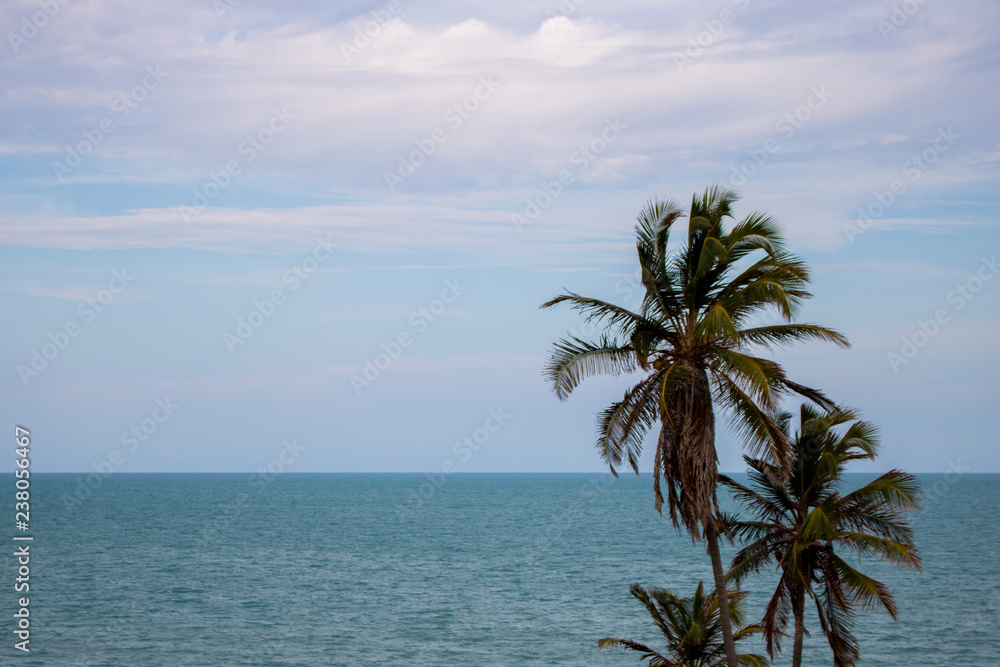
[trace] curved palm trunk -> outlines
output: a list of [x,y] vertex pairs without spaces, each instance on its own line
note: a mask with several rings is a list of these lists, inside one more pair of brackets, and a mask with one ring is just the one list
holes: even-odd
[[729,612],[729,603],[718,540],[718,535],[714,527],[708,527],[705,532],[706,539],[711,560],[719,607],[719,618],[723,636],[727,667],[738,667],[737,656],[732,630],[732,625]]
[[801,667],[803,646],[804,626],[804,609],[805,597],[804,592],[800,591],[794,594],[792,602],[795,626],[794,627],[794,637],[793,650],[792,667]]

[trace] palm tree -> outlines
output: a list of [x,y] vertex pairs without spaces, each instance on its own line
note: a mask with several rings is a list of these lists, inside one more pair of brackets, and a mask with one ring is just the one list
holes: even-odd
[[[717,597],[714,592],[706,596],[703,589],[703,583],[699,581],[694,598],[680,598],[672,592],[656,588],[644,589],[636,583],[630,587],[630,593],[643,604],[666,641],[668,657],[645,645],[628,639],[606,638],[598,641],[598,648],[619,647],[641,653],[641,659],[648,660],[648,667],[718,667],[725,664],[725,652],[722,640]],[[729,596],[729,616],[733,623],[741,626],[743,618],[741,603],[746,592],[739,592]],[[737,659],[739,665],[754,667],[766,666],[768,662],[764,656],[753,654],[738,654]],[[736,642],[762,630],[760,626],[739,627],[734,636]]]
[[[613,473],[626,464],[637,472],[644,435],[658,422],[660,429],[653,462],[655,508],[662,512],[661,478],[666,482],[669,514],[675,526],[681,522],[695,540],[704,537],[712,561],[716,590],[726,600],[725,579],[718,543],[720,527],[716,494],[717,458],[715,447],[714,403],[720,404],[752,455],[767,447],[775,461],[788,459],[788,441],[771,417],[780,398],[792,391],[833,407],[819,392],[789,381],[779,363],[751,354],[755,347],[767,348],[817,337],[847,347],[847,340],[838,333],[817,325],[790,323],[807,293],[809,274],[803,262],[786,252],[778,226],[768,215],[752,213],[727,231],[736,193],[716,186],[691,201],[686,238],[678,248],[668,248],[669,231],[684,213],[676,201],[651,200],[639,216],[636,228],[637,248],[645,292],[639,313],[605,301],[568,292],[546,303],[542,307],[568,302],[591,322],[603,323],[607,331],[596,343],[575,337],[558,341],[545,371],[558,398],[564,401],[583,378],[597,374],[642,373],[641,380],[599,415],[597,448]],[[721,619],[728,667],[737,667],[727,604],[721,605]],[[753,326],[753,318],[776,309],[785,322],[768,326]]]
[[[920,557],[912,542],[913,532],[903,512],[917,510],[919,486],[914,476],[894,469],[859,489],[842,496],[837,490],[846,466],[850,461],[875,459],[878,446],[877,430],[871,423],[856,420],[856,412],[839,408],[824,413],[805,403],[800,407],[800,428],[793,438],[788,432],[791,415],[785,412],[779,419],[795,453],[791,461],[778,468],[763,460],[746,457],[752,489],[723,475],[719,479],[754,516],[754,520],[728,522],[732,535],[749,543],[735,555],[728,577],[736,583],[774,563],[782,574],[762,620],[768,653],[774,658],[791,613],[794,618],[793,667],[801,666],[806,596],[814,598],[822,629],[832,650],[836,667],[853,665],[859,656],[859,644],[851,632],[856,609],[883,608],[896,620],[898,609],[886,585],[857,571],[841,555],[875,556],[891,564],[920,569]],[[834,429],[853,421],[842,434]]]

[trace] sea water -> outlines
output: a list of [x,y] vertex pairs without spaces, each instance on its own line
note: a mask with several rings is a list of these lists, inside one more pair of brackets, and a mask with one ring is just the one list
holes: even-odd
[[[33,474],[31,492],[30,654],[14,650],[16,558],[0,557],[6,594],[0,597],[0,654],[7,665],[160,667],[279,665],[310,667],[337,665],[497,666],[548,665],[639,665],[636,654],[596,648],[597,639],[616,635],[662,647],[645,611],[628,593],[630,583],[662,587],[690,597],[700,579],[710,588],[711,570],[705,551],[654,511],[650,477],[567,474],[283,474],[265,477],[243,474],[113,474],[103,477],[57,474]],[[1000,606],[1000,475],[921,475],[927,494],[924,510],[912,517],[924,565],[923,573],[864,561],[858,567],[888,584],[900,607],[898,623],[883,613],[862,613],[857,626],[863,665],[989,666],[1000,664],[998,613]],[[807,620],[806,665],[833,664],[815,616]],[[772,572],[749,581],[748,618],[759,619],[775,578]],[[6,476],[0,495],[13,516],[13,476]],[[763,651],[757,640],[742,644],[743,650]],[[869,478],[855,475],[847,483],[857,485]],[[788,652],[774,664],[791,664]]]

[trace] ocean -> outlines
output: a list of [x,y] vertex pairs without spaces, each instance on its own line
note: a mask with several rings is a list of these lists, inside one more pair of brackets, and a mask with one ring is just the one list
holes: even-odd
[[[16,557],[3,559],[3,664],[59,666],[249,666],[414,665],[419,666],[640,665],[635,653],[596,649],[596,639],[616,635],[658,645],[649,617],[627,591],[631,583],[660,586],[690,596],[700,578],[710,586],[711,572],[706,552],[654,511],[650,477],[571,474],[457,474],[429,477],[418,474],[113,474],[103,477],[69,474],[37,474],[31,476],[30,653],[14,650]],[[863,613],[856,629],[862,645],[862,665],[992,666],[1000,664],[1000,532],[1000,476],[996,475],[920,475],[927,494],[925,508],[913,518],[925,568],[922,573],[863,561],[862,570],[888,583],[900,606],[899,623],[882,613]],[[807,622],[805,665],[832,664],[815,617]],[[761,616],[771,575],[749,581],[748,617]],[[14,478],[7,474],[0,495],[13,514]],[[871,477],[856,474],[846,481],[855,486]],[[763,651],[759,641],[741,646]],[[791,664],[788,653],[774,664]]]

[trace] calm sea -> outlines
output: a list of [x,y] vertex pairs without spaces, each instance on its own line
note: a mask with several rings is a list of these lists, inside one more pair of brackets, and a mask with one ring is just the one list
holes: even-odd
[[[283,474],[267,480],[242,474],[164,475],[113,473],[81,500],[84,476],[39,474],[32,477],[31,654],[14,651],[14,557],[1,558],[5,594],[0,596],[3,664],[70,666],[140,666],[350,665],[480,666],[485,665],[639,665],[631,653],[596,650],[596,639],[613,635],[656,643],[648,617],[626,590],[632,582],[669,588],[689,596],[700,578],[710,579],[708,557],[653,510],[650,478],[562,474],[453,475],[432,481],[420,474]],[[862,564],[890,585],[902,611],[899,623],[877,613],[864,614],[858,625],[864,665],[991,666],[1000,664],[1000,534],[1000,475],[921,476],[930,498],[914,520],[925,565],[923,573]],[[831,664],[819,630],[813,618],[805,664]],[[751,582],[750,616],[761,614],[770,578]],[[5,475],[0,497],[13,510],[13,476]]]

